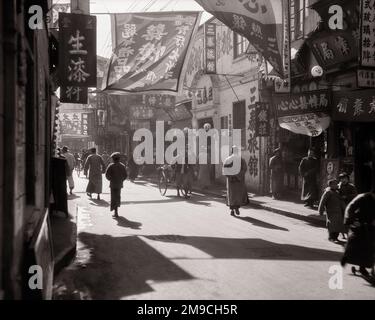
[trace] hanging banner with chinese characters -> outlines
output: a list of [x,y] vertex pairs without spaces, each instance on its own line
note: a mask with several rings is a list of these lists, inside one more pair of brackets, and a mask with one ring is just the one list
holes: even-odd
[[197,29],[201,13],[197,12],[159,12],[156,13],[111,14],[113,42],[114,51],[111,58],[105,90],[121,93],[160,93],[177,95],[183,91],[183,81],[191,48],[193,37]]
[[283,0],[283,58],[283,62],[284,74],[286,75],[286,79],[277,78],[275,81],[275,93],[289,93],[291,90],[291,53],[290,30],[290,13],[289,0]]
[[248,39],[255,49],[273,66],[276,73],[284,79],[288,76],[284,74],[283,59],[283,0],[194,0],[199,4],[207,11],[234,31]]
[[330,31],[325,31],[316,33],[310,38],[306,40],[314,55],[318,62],[325,70],[339,66],[341,64],[356,60],[358,56],[358,47],[357,42],[354,37],[352,32],[340,30],[335,30],[334,32]]
[[83,87],[96,87],[97,83],[97,79],[96,36],[96,17],[88,15],[63,13],[59,13],[59,66],[60,84],[66,87],[70,86]]
[[333,120],[337,121],[360,122],[375,122],[375,90],[357,90],[355,91],[342,91],[334,92],[333,97],[333,109],[332,116]]
[[79,87],[73,87],[69,86],[67,87],[60,87],[60,102],[64,103],[83,104],[87,104],[88,100],[88,92],[87,88]]
[[216,24],[214,23],[207,23],[204,25],[205,31],[205,66],[206,74],[215,74],[216,72]]
[[271,135],[270,134],[270,123],[269,106],[268,104],[259,102],[255,104],[255,136],[259,137],[263,137]]
[[363,67],[375,67],[375,4],[373,0],[361,0],[361,8],[360,39],[361,43],[360,50],[360,65]]
[[280,127],[281,127],[297,134],[307,135],[313,137],[319,136],[322,132],[328,128],[330,124],[330,95],[329,91],[323,90],[314,91],[297,94],[274,95],[273,99]]

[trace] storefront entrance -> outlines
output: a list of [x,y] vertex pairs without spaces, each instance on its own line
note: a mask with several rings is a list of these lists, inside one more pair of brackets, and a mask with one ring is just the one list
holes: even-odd
[[366,192],[371,190],[372,185],[375,185],[375,127],[373,123],[359,123],[354,125],[354,133],[355,175],[355,184],[359,193]]

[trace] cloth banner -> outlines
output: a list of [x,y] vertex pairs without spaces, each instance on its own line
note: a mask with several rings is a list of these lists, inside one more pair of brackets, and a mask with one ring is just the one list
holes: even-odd
[[273,67],[278,75],[284,79],[289,76],[285,73],[283,51],[283,7],[287,4],[287,0],[194,0],[199,4],[207,11],[234,31],[248,39],[253,46]]
[[183,82],[193,38],[197,29],[201,14],[200,12],[160,12],[156,13],[111,14],[112,34],[112,45],[114,49],[109,67],[104,90],[111,91],[118,94],[135,93],[160,93],[176,95],[182,92]]
[[313,137],[319,136],[322,132],[328,128],[330,124],[330,119],[331,119],[329,115],[324,113],[310,113],[306,114],[296,115],[278,118],[279,125],[283,128],[297,134],[307,135]]

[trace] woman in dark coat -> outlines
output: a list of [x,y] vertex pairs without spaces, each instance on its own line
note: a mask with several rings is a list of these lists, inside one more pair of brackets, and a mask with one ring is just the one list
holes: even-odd
[[114,161],[108,166],[105,174],[106,178],[110,181],[111,197],[111,203],[110,210],[115,212],[113,217],[118,218],[118,209],[121,204],[121,190],[123,187],[123,183],[125,179],[126,181],[127,175],[126,168],[124,164],[120,162],[120,153],[114,153],[110,156]]
[[372,276],[375,277],[374,267],[375,259],[375,190],[374,186],[372,192],[359,195],[351,201],[347,207],[345,214],[345,224],[349,226],[350,228],[349,236],[344,255],[341,262],[343,266],[347,263],[360,266],[360,272],[367,277],[368,273],[367,268],[372,268]]
[[[245,181],[245,174],[247,170],[247,165],[245,160],[239,155],[239,150],[235,145],[232,149],[232,155],[227,158],[224,162],[223,167],[223,173],[227,178],[227,206],[229,206],[233,217],[235,212],[238,216],[240,214],[239,209],[242,206],[248,204],[248,198],[246,186]],[[230,172],[233,167],[236,163],[241,165],[237,173]]]
[[345,204],[340,195],[338,191],[338,181],[333,179],[328,181],[328,187],[323,194],[321,198],[318,210],[321,216],[326,210],[326,222],[329,235],[328,240],[334,242],[338,241],[339,234],[345,232],[344,220],[344,216]]
[[318,160],[315,158],[313,150],[309,150],[307,157],[303,158],[299,166],[299,171],[303,179],[303,182],[301,198],[305,203],[305,206],[313,208],[314,203],[318,198],[318,189],[317,180],[319,168]]

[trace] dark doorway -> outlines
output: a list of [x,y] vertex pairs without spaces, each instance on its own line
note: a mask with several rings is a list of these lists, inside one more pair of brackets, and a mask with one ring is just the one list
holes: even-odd
[[355,145],[354,143],[355,151],[354,153],[355,157],[355,183],[359,193],[370,191],[373,185],[375,185],[375,127],[373,123],[362,123],[356,126],[355,133]]

